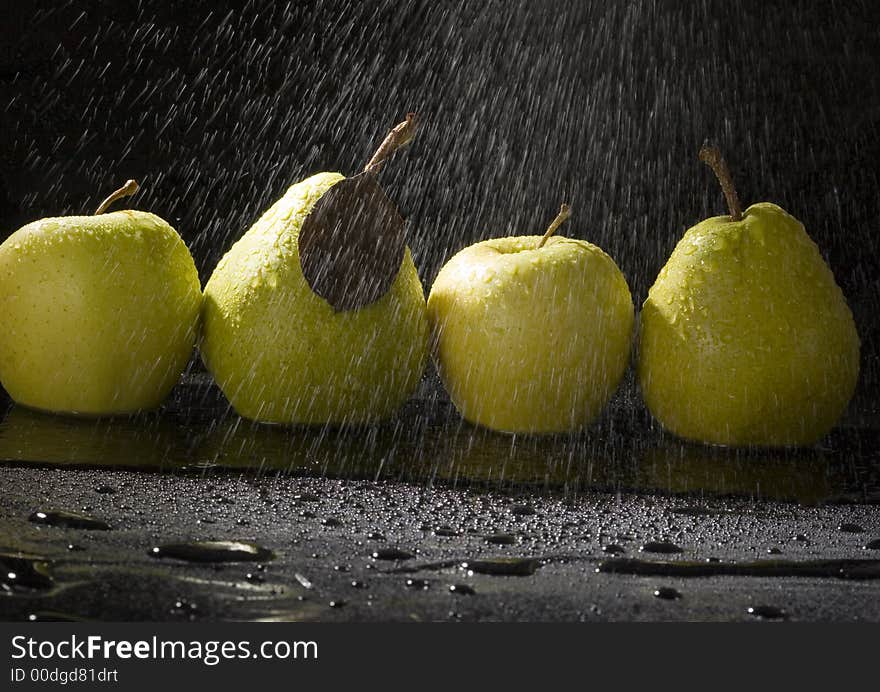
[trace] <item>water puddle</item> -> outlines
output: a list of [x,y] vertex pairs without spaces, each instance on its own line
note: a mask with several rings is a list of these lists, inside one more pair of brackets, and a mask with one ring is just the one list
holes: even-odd
[[63,528],[90,530],[110,530],[111,526],[107,522],[87,515],[58,510],[41,510],[33,513],[28,518],[30,522],[34,523]]
[[627,574],[646,576],[685,577],[739,576],[748,577],[830,577],[844,579],[880,579],[880,559],[801,560],[770,560],[743,562],[720,562],[658,561],[624,558],[616,558],[600,562],[596,571],[602,573]]
[[221,562],[260,562],[273,559],[274,555],[272,551],[252,543],[236,541],[195,541],[193,542],[171,543],[153,547],[148,554],[155,558],[172,558],[192,562],[210,563]]

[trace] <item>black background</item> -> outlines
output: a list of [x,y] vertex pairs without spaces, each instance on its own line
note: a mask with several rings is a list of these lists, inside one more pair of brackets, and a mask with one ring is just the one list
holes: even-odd
[[220,256],[289,185],[318,170],[358,171],[389,127],[411,109],[421,112],[425,123],[414,145],[383,172],[383,181],[409,218],[410,241],[427,290],[443,261],[463,246],[492,235],[541,231],[563,200],[571,201],[576,215],[564,233],[598,243],[618,261],[639,305],[681,234],[698,220],[724,211],[721,192],[695,155],[705,138],[716,140],[726,152],[744,202],[774,200],[803,221],[829,262],[853,309],[864,346],[860,409],[875,409],[878,350],[878,160],[880,156],[880,12],[873,2],[696,2],[291,2],[124,2],[90,0],[64,3],[4,3],[0,55],[0,235],[42,216],[89,212],[127,177],[138,178],[144,189],[131,204],[166,217],[189,243],[204,283]]

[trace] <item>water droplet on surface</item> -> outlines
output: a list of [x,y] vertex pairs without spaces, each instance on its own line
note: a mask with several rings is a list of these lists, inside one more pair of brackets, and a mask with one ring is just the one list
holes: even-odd
[[869,541],[863,547],[863,549],[870,550],[880,550],[880,538]]
[[29,614],[27,618],[28,622],[86,622],[86,619],[74,615],[56,611],[40,611]]
[[294,572],[294,577],[301,586],[306,589],[312,589],[313,585],[311,581],[306,577],[300,573]]
[[665,600],[674,600],[679,599],[683,596],[678,590],[672,587],[659,587],[654,591],[653,595],[657,598]]
[[454,537],[460,535],[458,531],[453,528],[449,526],[444,525],[436,528],[433,532],[435,536],[446,537]]
[[721,513],[719,511],[699,506],[686,506],[682,507],[671,508],[672,513],[688,516],[711,516],[719,514]]
[[467,584],[460,583],[458,584],[453,584],[449,586],[449,591],[454,594],[461,595],[475,595],[476,593],[475,589],[471,586]]
[[484,537],[487,543],[498,545],[512,545],[516,543],[518,539],[513,534],[494,534]]
[[227,562],[260,561],[270,560],[274,558],[272,551],[252,543],[235,541],[195,541],[186,543],[172,543],[154,547],[148,553],[151,557],[160,558],[173,558],[193,562]]
[[625,548],[624,548],[618,544],[608,544],[602,547],[602,551],[609,554],[616,555],[622,554],[626,552]]
[[34,511],[29,517],[29,521],[38,524],[66,528],[89,530],[110,530],[111,526],[106,522],[87,515],[58,510]]
[[494,558],[469,560],[461,566],[476,573],[503,576],[532,576],[541,565],[541,561],[536,558],[522,558],[512,557],[510,558]]
[[770,577],[828,577],[842,579],[880,579],[880,560],[870,559],[840,559],[794,560],[771,559],[747,562],[704,562],[682,561],[648,560],[624,558],[614,558],[601,561],[595,571],[602,573],[614,573],[674,577],[741,576]]
[[640,547],[640,551],[661,554],[669,554],[682,553],[683,549],[679,546],[673,543],[666,541],[649,541]]
[[54,583],[47,570],[48,565],[44,562],[38,560],[0,553],[0,585],[14,588],[21,587],[32,589],[50,589]]
[[426,579],[406,579],[405,586],[410,589],[419,590],[428,590],[430,587],[430,581]]
[[178,598],[171,607],[171,613],[177,615],[182,615],[187,617],[191,620],[195,619],[196,612],[198,611],[198,605],[195,603],[183,598]]
[[396,548],[384,548],[374,551],[372,554],[373,559],[380,560],[394,561],[397,560],[408,560],[414,558],[414,554],[405,550]]
[[837,527],[839,531],[850,533],[862,533],[866,530],[862,526],[854,523],[843,523]]
[[95,488],[95,492],[101,494],[114,494],[117,492],[115,487],[108,485],[100,485]]
[[782,619],[786,617],[786,615],[784,611],[774,606],[764,605],[759,605],[748,608],[748,613],[756,617],[763,619]]

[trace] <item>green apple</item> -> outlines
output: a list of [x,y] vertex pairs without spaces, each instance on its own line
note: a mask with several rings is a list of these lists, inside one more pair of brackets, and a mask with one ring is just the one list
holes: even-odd
[[566,205],[544,236],[520,236],[486,240],[460,251],[440,271],[428,298],[428,311],[433,333],[433,352],[443,384],[461,415],[472,423],[505,432],[550,433],[570,431],[585,427],[597,417],[616,389],[629,361],[633,327],[633,305],[627,282],[613,260],[599,248],[585,241],[552,235],[569,213]]
[[831,271],[801,223],[778,206],[763,201],[741,212],[727,168],[717,149],[704,147],[700,157],[716,171],[728,200],[730,215],[706,219],[686,232],[650,290],[642,311],[638,373],[644,398],[654,417],[668,430],[687,439],[725,445],[787,446],[811,444],[824,436],[838,421],[853,393],[858,378],[860,344],[853,317]]
[[[301,260],[301,231],[322,198],[347,182],[342,174],[318,173],[290,187],[287,191],[224,256],[206,285],[203,336],[200,347],[203,360],[236,411],[243,417],[262,422],[294,424],[358,423],[383,419],[393,414],[419,384],[427,356],[428,329],[423,289],[408,248],[402,242],[384,293],[373,295],[368,303],[351,302],[343,292],[337,305],[316,292],[305,276]],[[375,156],[365,173],[347,180],[361,178],[377,168]],[[347,239],[334,240],[341,254]],[[368,244],[381,246],[381,238],[368,238]],[[354,211],[335,208],[338,217]]]
[[94,415],[123,414],[159,406],[179,378],[193,350],[202,298],[196,266],[183,240],[167,222],[148,212],[130,210],[102,213],[113,200],[138,190],[132,180],[106,199],[94,216],[70,216],[40,219],[17,230],[0,247],[0,380],[15,402],[46,411]]

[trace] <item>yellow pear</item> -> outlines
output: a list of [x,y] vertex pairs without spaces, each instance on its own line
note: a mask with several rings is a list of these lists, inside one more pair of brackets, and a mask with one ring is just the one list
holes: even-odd
[[831,430],[842,414],[853,393],[858,378],[860,345],[853,317],[828,265],[800,222],[775,204],[762,201],[742,211],[730,175],[717,149],[704,147],[699,157],[716,171],[728,201],[730,215],[706,219],[686,232],[650,290],[642,310],[638,372],[644,399],[655,418],[668,430],[686,439],[725,445],[790,446],[813,444]]
[[[372,177],[384,158],[412,137],[413,115],[394,129],[361,175],[347,179],[339,173],[321,172],[293,185],[222,258],[205,288],[204,325],[200,349],[203,360],[238,414],[260,422],[294,424],[359,423],[383,419],[393,414],[418,385],[427,359],[428,330],[424,292],[403,235],[403,222]],[[308,245],[302,237],[309,230]],[[321,253],[314,249],[324,243]]]

